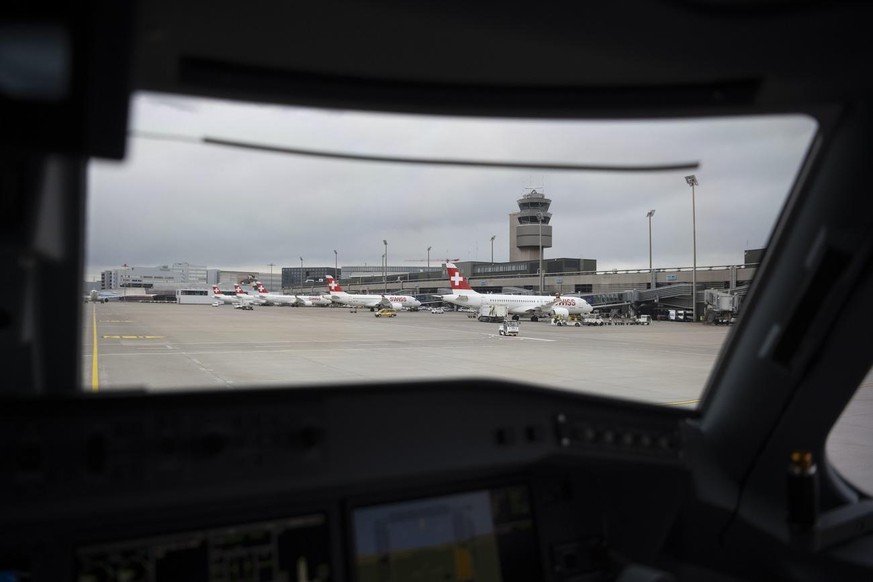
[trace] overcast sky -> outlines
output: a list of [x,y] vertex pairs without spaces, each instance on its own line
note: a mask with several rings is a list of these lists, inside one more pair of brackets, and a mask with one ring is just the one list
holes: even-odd
[[[653,250],[655,267],[686,266],[692,263],[691,194],[681,172],[631,174],[450,168],[328,160],[164,140],[131,137],[125,162],[92,162],[89,173],[86,273],[90,278],[104,269],[127,265],[148,266],[185,262],[216,268],[267,272],[284,266],[315,265],[333,266],[335,248],[341,265],[379,265],[387,238],[390,265],[424,266],[430,245],[432,266],[445,258],[490,261],[491,235],[495,235],[494,261],[508,261],[509,213],[517,210],[516,200],[531,187],[541,188],[552,201],[553,248],[546,250],[545,257],[597,258],[599,269],[648,267],[648,210],[656,209],[653,225]],[[132,102],[131,129],[199,138],[204,135],[280,146],[385,155],[627,165],[700,161],[696,194],[698,265],[741,264],[744,249],[764,246],[816,128],[812,120],[799,116],[651,122],[590,122],[489,120],[375,114],[254,105],[146,94]]]

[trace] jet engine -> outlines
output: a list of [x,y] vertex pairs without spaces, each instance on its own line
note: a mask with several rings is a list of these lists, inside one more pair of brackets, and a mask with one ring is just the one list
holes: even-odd
[[569,316],[569,310],[564,307],[554,307],[551,311],[554,315],[559,317],[562,319],[567,319]]
[[397,311],[400,311],[402,308],[402,303],[398,302],[391,302],[391,308]]

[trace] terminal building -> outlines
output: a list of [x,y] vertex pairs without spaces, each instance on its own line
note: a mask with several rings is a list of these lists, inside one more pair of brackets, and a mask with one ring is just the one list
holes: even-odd
[[165,265],[153,267],[131,266],[126,265],[117,269],[106,270],[101,273],[100,290],[138,289],[144,292],[155,289],[166,290],[173,290],[183,287],[207,287],[207,266],[195,265],[187,263],[174,263],[170,265]]
[[[509,214],[509,262],[456,261],[456,265],[468,279],[473,289],[481,293],[530,294],[571,294],[583,297],[593,305],[625,305],[638,313],[669,308],[692,309],[692,267],[616,270],[598,270],[597,260],[588,258],[544,258],[543,253],[553,245],[551,201],[541,190],[534,188],[517,200],[518,211]],[[180,289],[191,295],[215,285],[226,290],[236,283],[247,284],[259,279],[272,292],[299,293],[327,293],[327,275],[335,277],[347,291],[354,293],[394,293],[413,294],[424,300],[451,293],[444,263],[431,266],[365,265],[334,266],[306,265],[283,267],[274,274],[214,269],[187,263],[175,263],[157,267],[125,267],[102,272],[100,287],[104,290],[139,288],[142,295],[173,294]],[[712,304],[722,305],[733,297],[733,305],[738,305],[762,260],[765,249],[750,249],[745,251],[742,264],[714,266],[698,266],[696,270],[698,313],[706,313]]]

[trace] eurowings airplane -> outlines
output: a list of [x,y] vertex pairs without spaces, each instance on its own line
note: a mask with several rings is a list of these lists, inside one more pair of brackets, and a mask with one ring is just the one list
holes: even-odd
[[442,296],[443,300],[456,305],[474,308],[491,305],[507,307],[510,314],[531,316],[531,321],[537,321],[539,317],[554,315],[564,318],[572,314],[577,315],[583,315],[592,311],[593,307],[583,299],[575,297],[567,297],[563,298],[558,295],[522,295],[500,294],[481,294],[473,290],[468,281],[453,263],[447,263],[447,269],[453,294]]
[[342,290],[338,282],[331,276],[327,274],[328,287],[330,291],[331,300],[345,305],[361,307],[367,307],[373,309],[378,308],[389,308],[400,309],[401,307],[416,308],[420,306],[421,302],[411,296],[401,295],[350,294]]

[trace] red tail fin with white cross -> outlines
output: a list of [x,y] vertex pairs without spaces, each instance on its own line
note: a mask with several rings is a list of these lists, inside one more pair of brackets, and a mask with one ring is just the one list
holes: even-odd
[[446,263],[450,285],[453,292],[464,291],[471,291],[472,289],[467,279],[462,275],[457,267],[452,263]]
[[330,275],[326,275],[327,282],[328,284],[328,288],[331,293],[340,292],[344,292],[344,291],[336,280]]

